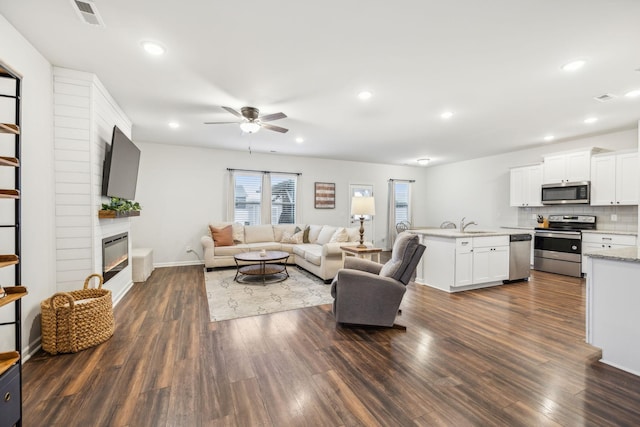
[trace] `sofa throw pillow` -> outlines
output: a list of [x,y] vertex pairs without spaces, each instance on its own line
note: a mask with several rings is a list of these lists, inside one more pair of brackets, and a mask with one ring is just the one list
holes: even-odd
[[351,242],[359,242],[360,238],[359,231],[359,227],[350,227],[346,229],[348,236],[348,241]]
[[329,243],[332,237],[337,230],[338,228],[339,227],[335,227],[327,225],[323,226],[317,238],[315,243],[320,244],[324,244]]
[[282,237],[280,241],[282,243],[299,244],[303,243],[303,231],[301,230],[293,234],[287,231],[282,232]]
[[291,235],[295,234],[295,230],[296,226],[295,224],[274,224],[273,226],[273,230],[275,242],[281,242],[283,234],[285,231],[289,233]]
[[228,226],[221,228],[210,226],[211,235],[213,240],[216,247],[229,246],[234,246],[233,238],[232,227],[233,226],[229,225]]
[[310,243],[309,238],[310,226],[306,226],[303,232],[303,243]]
[[232,224],[232,231],[234,244],[239,244],[244,243],[244,225],[236,222],[236,223]]
[[309,243],[318,243],[317,240],[320,233],[322,231],[323,225],[310,225],[309,238]]
[[332,236],[330,240],[330,243],[343,242],[348,242],[349,240],[349,236],[345,228],[343,227],[339,227]]

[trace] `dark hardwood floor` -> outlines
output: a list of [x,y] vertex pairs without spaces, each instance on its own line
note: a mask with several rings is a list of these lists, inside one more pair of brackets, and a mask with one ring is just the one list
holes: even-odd
[[409,330],[336,327],[328,305],[210,324],[201,267],[157,268],[147,283],[137,283],[116,308],[116,333],[107,343],[76,354],[49,356],[41,351],[24,365],[24,426],[376,426],[457,426],[640,425],[640,378],[597,362],[600,351],[584,343],[584,284],[583,280],[535,272],[531,281],[452,295],[412,283],[403,301],[400,322]]

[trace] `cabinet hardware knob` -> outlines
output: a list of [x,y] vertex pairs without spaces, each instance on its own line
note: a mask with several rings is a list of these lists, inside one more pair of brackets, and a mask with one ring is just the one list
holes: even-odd
[[7,392],[4,397],[4,401],[7,402],[9,402],[11,399],[11,393],[9,392]]

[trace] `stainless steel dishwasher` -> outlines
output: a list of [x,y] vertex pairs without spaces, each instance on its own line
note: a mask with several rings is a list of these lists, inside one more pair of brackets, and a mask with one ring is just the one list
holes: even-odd
[[523,234],[514,234],[510,235],[509,268],[509,281],[527,280],[530,275],[530,267],[531,247],[532,235],[524,232]]

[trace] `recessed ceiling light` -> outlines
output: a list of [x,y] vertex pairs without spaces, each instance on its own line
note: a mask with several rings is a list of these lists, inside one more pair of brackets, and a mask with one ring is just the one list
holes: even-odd
[[142,46],[146,52],[152,55],[158,56],[164,54],[166,50],[163,46],[155,42],[149,41],[145,41],[141,43]]
[[305,140],[301,137],[299,137],[294,140],[298,143],[303,143],[304,141]]
[[451,111],[445,111],[439,116],[443,119],[448,119],[452,117],[454,113]]
[[168,123],[168,126],[173,129],[176,129],[180,127],[180,124],[176,122],[172,122]]
[[553,140],[556,138],[552,135],[547,135],[543,138],[545,139],[543,140],[548,142]]
[[596,117],[590,117],[584,120],[585,125],[586,124],[592,124],[598,121],[598,118]]
[[635,89],[637,90],[628,91],[630,92],[625,93],[625,97],[635,98],[636,97],[640,96],[640,89]]
[[369,100],[372,96],[373,95],[372,92],[368,91],[363,91],[358,94],[358,98],[362,100]]
[[586,64],[586,60],[576,60],[568,63],[562,66],[562,70],[564,71],[571,72],[579,70],[581,68]]
[[422,166],[427,165],[430,161],[430,159],[428,158],[422,158],[417,160],[417,163]]

